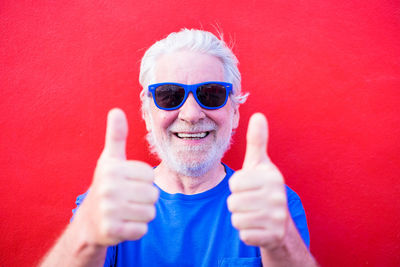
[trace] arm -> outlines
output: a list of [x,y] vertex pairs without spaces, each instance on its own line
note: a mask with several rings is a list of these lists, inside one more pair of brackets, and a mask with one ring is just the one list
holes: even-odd
[[315,260],[308,250],[297,230],[292,219],[289,217],[286,233],[282,242],[281,245],[275,248],[266,248],[260,247],[262,259],[263,266],[297,266],[301,267],[310,266],[318,266]]
[[153,185],[154,176],[152,167],[142,162],[126,160],[125,150],[128,128],[125,115],[121,110],[111,110],[108,116],[105,147],[98,161],[91,186],[88,194],[76,214],[73,221],[66,229],[54,246],[43,260],[40,266],[100,266],[104,263],[107,247],[114,245],[126,240],[139,240],[147,231],[147,225],[155,216],[155,209],[154,204],[158,198],[158,191]]
[[[105,259],[107,247],[90,242],[89,236],[87,235],[88,231],[82,226],[86,223],[81,221],[80,211],[78,212],[74,220],[65,230],[54,246],[43,259],[40,266],[44,267],[61,266],[102,266]],[[83,204],[80,209],[84,208]]]
[[249,245],[260,247],[263,265],[266,266],[318,266],[304,244],[291,218],[288,210],[286,192],[283,177],[278,168],[272,163],[267,154],[268,129],[265,117],[261,114],[257,114],[252,116],[249,123],[247,135],[247,145],[245,158],[243,168],[235,173],[230,179],[229,184],[232,193],[228,200],[228,207],[232,214],[232,225],[239,230],[239,234],[242,241]]

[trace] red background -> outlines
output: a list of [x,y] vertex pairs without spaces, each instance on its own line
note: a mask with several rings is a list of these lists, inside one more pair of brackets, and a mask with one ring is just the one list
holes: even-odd
[[232,148],[223,160],[235,168],[240,168],[244,156],[246,128],[249,116],[256,111],[264,112],[269,119],[271,131],[269,151],[272,159],[280,167],[288,184],[300,194],[308,216],[311,239],[311,250],[322,266],[398,266],[400,261],[400,208],[398,199],[400,171],[400,107],[400,2],[387,0],[349,1],[340,0],[320,1],[314,0],[296,1],[188,1],[0,1],[0,175],[1,183],[0,266],[32,266],[41,258],[67,224],[77,195],[86,191],[91,181],[93,169],[103,145],[106,113],[111,108],[117,106],[125,110],[129,118],[130,132],[127,149],[129,158],[158,163],[148,153],[144,139],[145,129],[139,110],[139,62],[145,50],[155,41],[183,27],[203,28],[215,32],[215,25],[225,33],[225,38],[235,44],[233,49],[240,61],[244,90],[251,93],[247,103],[241,107],[241,123]]

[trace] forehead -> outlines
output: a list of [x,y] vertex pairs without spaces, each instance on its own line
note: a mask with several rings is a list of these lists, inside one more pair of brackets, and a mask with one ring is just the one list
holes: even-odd
[[217,57],[210,55],[196,52],[186,51],[179,51],[163,55],[156,61],[155,74],[156,83],[167,82],[174,82],[188,84],[193,84],[208,81],[224,81],[224,71],[222,62]]

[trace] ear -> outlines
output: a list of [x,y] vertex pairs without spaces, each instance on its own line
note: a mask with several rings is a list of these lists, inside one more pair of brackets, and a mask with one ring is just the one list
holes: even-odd
[[145,108],[144,109],[142,115],[146,125],[146,129],[149,133],[152,129],[151,126],[152,122],[151,124],[151,118],[149,113],[150,111],[149,112],[149,107]]
[[232,128],[233,130],[237,128],[239,124],[240,116],[239,110],[237,106],[233,108],[234,110],[232,125]]

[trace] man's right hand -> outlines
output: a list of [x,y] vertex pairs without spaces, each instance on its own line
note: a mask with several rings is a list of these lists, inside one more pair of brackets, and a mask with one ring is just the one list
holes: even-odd
[[154,176],[152,167],[145,163],[140,161],[127,160],[125,151],[128,132],[128,127],[126,117],[123,111],[119,109],[113,109],[108,114],[105,147],[99,159],[95,170],[94,177],[87,196],[78,211],[74,219],[78,221],[80,225],[84,225],[88,235],[88,241],[92,244],[104,246],[114,245],[126,240],[139,240],[147,231],[147,225],[155,216],[155,203],[158,199],[159,193],[158,189],[153,185]]

